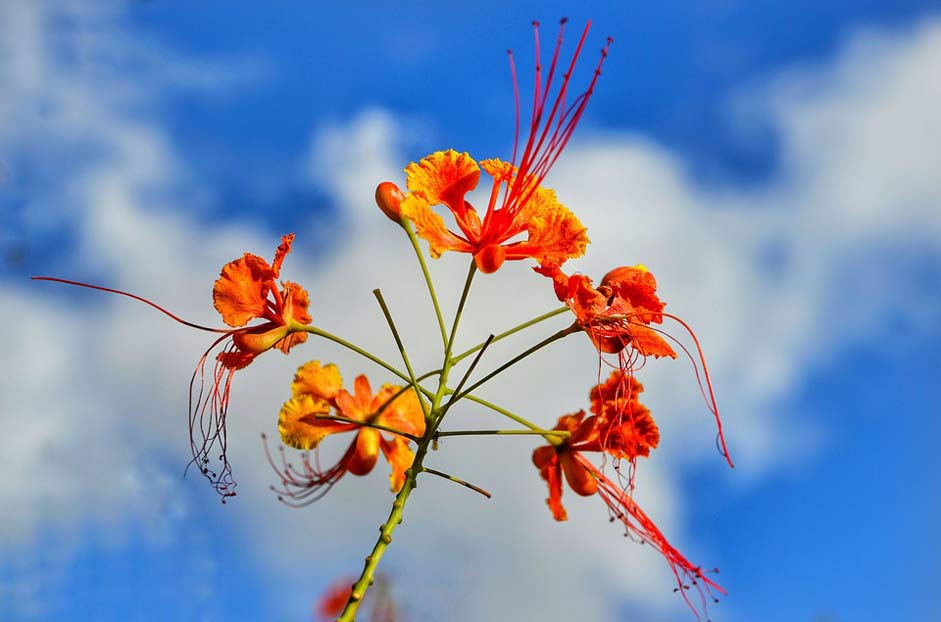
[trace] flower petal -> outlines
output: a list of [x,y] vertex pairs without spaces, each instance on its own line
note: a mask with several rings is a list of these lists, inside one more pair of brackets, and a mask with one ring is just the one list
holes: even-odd
[[655,331],[642,325],[635,324],[631,324],[629,331],[631,338],[630,345],[640,353],[645,356],[653,356],[657,358],[667,356],[673,358],[677,358],[677,354],[667,342]]
[[305,422],[301,419],[330,413],[330,405],[325,401],[316,399],[309,395],[302,395],[297,397],[293,397],[283,405],[279,414],[278,428],[284,444],[298,449],[308,450],[314,448],[327,435],[352,429],[351,425],[328,420],[311,422]]
[[308,395],[316,399],[334,404],[338,393],[342,387],[342,378],[337,367],[331,363],[321,367],[320,361],[312,360],[299,367],[292,383],[292,396]]
[[281,242],[277,248],[272,265],[272,269],[274,273],[274,278],[278,278],[282,263],[286,255],[290,252],[292,244],[296,236],[292,233],[281,236]]
[[347,470],[351,473],[358,476],[362,476],[371,472],[377,461],[379,450],[380,433],[376,430],[371,428],[361,428],[357,435],[355,442],[355,448],[347,466]]
[[564,451],[559,454],[559,459],[562,470],[571,489],[577,494],[584,496],[588,496],[592,495],[597,491],[598,483],[591,473],[583,466],[579,463],[572,451]]
[[215,308],[222,316],[224,323],[234,327],[241,327],[253,319],[264,316],[266,306],[266,298],[268,291],[268,282],[275,278],[275,273],[265,260],[258,256],[246,253],[243,257],[228,263],[222,269],[220,278],[216,280],[213,290],[213,299]]
[[434,152],[417,163],[410,163],[405,170],[407,177],[407,186],[410,192],[419,194],[431,205],[444,204],[454,213],[456,218],[462,219],[466,208],[464,196],[478,185],[480,170],[476,162],[466,153],[459,153],[453,150]]
[[408,441],[402,437],[396,436],[390,441],[380,437],[380,445],[383,453],[391,465],[390,484],[392,492],[398,492],[404,484],[405,480],[405,471],[411,467],[414,460],[415,454],[408,445]]
[[516,218],[516,222],[528,232],[527,240],[507,246],[507,259],[519,259],[530,257],[545,265],[560,265],[567,260],[583,255],[589,241],[587,230],[573,213],[558,201],[553,190],[541,187],[536,189]]
[[429,243],[429,250],[432,257],[437,259],[444,251],[473,252],[474,248],[467,242],[447,229],[441,216],[430,209],[430,203],[424,198],[416,194],[408,194],[402,202],[400,207],[402,215],[412,220],[415,225],[417,234]]
[[[391,403],[383,409],[378,419],[378,423],[414,436],[422,436],[425,431],[425,420],[423,411],[417,395],[413,389],[409,389],[400,395]],[[372,408],[373,412],[377,411],[402,388],[398,386],[387,384],[382,387],[373,400]]]

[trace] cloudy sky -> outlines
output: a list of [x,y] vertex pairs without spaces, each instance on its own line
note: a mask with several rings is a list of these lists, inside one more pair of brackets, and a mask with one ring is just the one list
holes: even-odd
[[[708,358],[736,469],[729,471],[714,446],[714,428],[687,361],[652,362],[642,371],[646,400],[662,429],[662,446],[639,468],[637,497],[668,537],[694,562],[717,567],[729,595],[708,611],[715,622],[928,620],[939,615],[941,537],[928,526],[940,517],[935,442],[941,432],[936,388],[941,359],[941,14],[932,1],[720,2],[589,4],[575,13],[546,2],[478,3],[452,12],[417,2],[339,10],[290,1],[277,12],[218,1],[58,2],[7,0],[0,4],[0,321],[5,349],[0,370],[0,620],[307,620],[317,594],[337,577],[357,572],[392,501],[383,464],[369,478],[347,478],[316,506],[296,511],[276,503],[259,434],[272,433],[294,369],[309,358],[336,362],[347,379],[366,372],[376,385],[391,378],[336,346],[312,340],[286,357],[270,353],[236,376],[229,433],[239,496],[225,506],[199,476],[181,476],[188,458],[186,404],[188,377],[209,339],[126,299],[27,280],[31,274],[50,274],[135,291],[198,323],[217,325],[210,289],[221,265],[247,251],[270,257],[282,232],[298,234],[283,274],[310,290],[315,323],[394,360],[397,353],[370,291],[382,288],[417,367],[437,367],[434,320],[406,239],[375,208],[371,193],[382,179],[403,183],[403,166],[437,149],[454,148],[480,158],[510,156],[514,99],[504,50],[516,50],[524,91],[532,81],[531,19],[543,20],[546,42],[566,12],[575,30],[592,18],[582,80],[607,34],[616,39],[588,114],[546,182],[586,225],[593,244],[573,268],[597,277],[616,265],[644,263],[656,274],[669,309],[695,326]],[[409,620],[689,620],[666,566],[653,551],[624,539],[595,498],[566,498],[570,521],[556,524],[545,507],[545,488],[531,464],[532,438],[450,439],[429,463],[493,491],[489,501],[440,480],[422,480],[383,565]],[[587,339],[568,338],[480,391],[545,426],[586,404],[598,361]],[[475,281],[459,348],[557,306],[547,281],[516,262]],[[431,266],[447,311],[454,309],[467,258],[446,256]],[[491,367],[566,323],[563,318],[489,350],[483,366]],[[451,429],[504,425],[490,413],[469,405],[452,414]]]

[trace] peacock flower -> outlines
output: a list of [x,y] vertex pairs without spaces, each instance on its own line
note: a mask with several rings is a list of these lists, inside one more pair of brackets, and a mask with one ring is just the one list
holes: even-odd
[[556,296],[572,309],[579,324],[601,353],[619,353],[627,349],[642,356],[665,357],[676,358],[677,354],[661,335],[658,329],[652,328],[650,324],[662,324],[665,304],[656,295],[656,279],[643,265],[619,267],[606,274],[597,288],[593,286],[591,279],[581,274],[569,276],[554,266],[537,269],[541,273],[553,279]]
[[[560,265],[568,259],[582,256],[589,241],[585,228],[574,214],[559,202],[554,191],[541,184],[571,136],[592,94],[611,41],[610,37],[587,89],[566,106],[570,79],[590,26],[586,26],[553,100],[549,96],[558,65],[565,19],[563,22],[544,84],[539,51],[538,23],[534,23],[536,30],[536,74],[529,132],[518,165],[516,161],[520,127],[519,92],[512,52],[510,58],[516,102],[516,132],[511,162],[488,158],[478,164],[469,154],[450,150],[436,152],[405,168],[408,192],[400,201],[397,187],[386,181],[377,192],[377,201],[388,217],[404,216],[415,224],[417,234],[428,242],[431,255],[436,258],[447,251],[471,253],[480,271],[487,273],[495,272],[507,260],[535,259],[541,266]],[[481,168],[492,177],[492,184],[486,211],[482,214],[464,198],[478,186]],[[441,216],[431,208],[444,205],[453,217],[457,230],[449,229]]]
[[[235,493],[235,484],[227,457],[226,419],[233,376],[236,371],[245,368],[261,353],[276,347],[286,354],[294,346],[306,340],[307,336],[302,330],[310,321],[308,293],[299,285],[289,281],[278,282],[282,262],[291,249],[294,233],[282,236],[271,265],[259,256],[248,253],[224,266],[213,288],[213,304],[229,328],[212,328],[185,320],[147,299],[125,291],[52,277],[33,277],[33,279],[64,283],[120,295],[145,303],[183,325],[220,335],[200,357],[190,381],[189,423],[192,458],[190,466],[195,465],[222,497],[223,502]],[[207,364],[214,350],[220,346],[207,388]]]
[[639,402],[638,398],[644,387],[630,374],[615,369],[604,383],[597,385],[590,391],[591,411],[597,417],[598,439],[599,449],[619,459],[634,461],[639,457],[648,457],[651,450],[658,446],[660,438],[659,429],[649,409]]
[[[308,334],[298,331],[313,320],[308,312],[309,298],[305,289],[296,283],[288,281],[278,282],[281,266],[292,245],[294,233],[283,236],[271,264],[259,256],[248,253],[224,265],[213,287],[214,306],[226,324],[232,328],[213,343],[200,359],[191,382],[190,430],[192,461],[223,497],[233,496],[235,487],[227,457],[226,419],[232,380],[235,372],[246,367],[263,352],[275,348],[286,354],[294,346],[305,341]],[[222,350],[216,356],[208,393],[205,386],[205,366],[212,351],[223,342]],[[250,325],[255,319],[263,322]]]
[[[362,374],[355,379],[352,394],[343,388],[341,373],[334,364],[322,365],[317,361],[310,361],[299,368],[292,384],[292,396],[280,410],[278,426],[282,441],[285,445],[306,451],[316,449],[324,438],[332,434],[354,432],[354,438],[337,464],[325,471],[310,462],[305,453],[300,470],[283,460],[281,468],[271,463],[280,476],[284,487],[279,492],[293,502],[306,504],[320,497],[347,472],[359,476],[372,472],[381,451],[391,466],[390,484],[393,491],[400,490],[405,480],[405,472],[412,464],[415,457],[408,440],[424,435],[425,421],[421,405],[415,391],[386,383],[374,395],[367,377]],[[377,429],[374,424],[390,431],[387,436]]]
[[[670,543],[656,525],[632,498],[633,481],[626,485],[615,483],[585,457],[584,452],[605,452],[612,455],[632,458],[648,455],[650,449],[655,448],[660,436],[647,409],[636,413],[633,419],[625,419],[617,426],[618,432],[609,431],[614,421],[608,418],[607,410],[612,406],[608,393],[609,382],[593,390],[593,409],[600,413],[590,417],[583,411],[560,417],[554,430],[568,431],[571,435],[562,441],[537,448],[533,453],[533,462],[548,485],[549,495],[547,503],[556,521],[567,521],[567,513],[562,504],[563,478],[575,494],[586,497],[598,494],[607,508],[611,519],[620,521],[625,529],[625,533],[653,546],[666,560],[677,580],[679,590],[698,618],[698,611],[687,594],[688,589],[695,588],[701,596],[703,609],[707,598],[715,599],[713,590],[725,594],[724,590],[707,576],[700,566],[695,566]],[[605,447],[602,439],[607,429],[609,434],[617,433],[630,441]]]

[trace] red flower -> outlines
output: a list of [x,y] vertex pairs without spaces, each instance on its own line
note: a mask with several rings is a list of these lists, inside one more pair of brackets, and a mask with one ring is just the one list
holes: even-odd
[[[666,305],[656,294],[657,283],[652,273],[643,265],[617,267],[606,274],[596,289],[591,279],[581,274],[567,275],[557,266],[540,266],[534,270],[552,278],[557,297],[568,305],[575,315],[577,324],[588,336],[600,354],[617,354],[621,384],[631,377],[639,362],[649,356],[677,358],[677,354],[664,337],[668,337],[677,344],[691,361],[708,407],[716,420],[718,432],[718,442],[728,463],[732,465],[722,430],[722,426],[704,357],[695,333],[681,318],[662,311]],[[697,356],[693,356],[688,349],[655,325],[662,324],[664,318],[668,318],[680,324],[689,334],[695,344]]]
[[[639,456],[647,456],[659,441],[659,433],[648,410],[636,402],[636,397],[614,398],[606,393],[614,383],[606,383],[593,390],[593,409],[599,414],[586,418],[584,411],[561,417],[554,429],[568,431],[572,435],[558,443],[537,448],[533,454],[533,462],[548,485],[549,495],[547,502],[555,520],[567,521],[567,514],[561,502],[563,477],[573,491],[580,496],[598,495],[606,505],[612,521],[619,520],[624,526],[627,534],[634,536],[654,547],[666,560],[675,576],[684,598],[698,617],[698,612],[686,592],[691,587],[696,589],[703,598],[702,608],[705,608],[706,597],[714,599],[711,589],[725,594],[721,587],[706,576],[701,567],[695,566],[673,547],[656,525],[631,497],[633,484],[619,485],[610,479],[584,456],[582,452],[605,452],[616,457],[626,457],[632,460]],[[635,411],[631,419],[615,419],[609,409],[619,407],[611,402],[624,399],[635,404]],[[619,437],[617,442],[604,442],[605,435]]]

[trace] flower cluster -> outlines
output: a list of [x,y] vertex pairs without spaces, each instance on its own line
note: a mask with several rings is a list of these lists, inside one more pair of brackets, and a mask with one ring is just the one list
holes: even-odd
[[[665,312],[654,275],[643,265],[616,267],[597,282],[564,266],[584,254],[589,243],[586,227],[543,183],[572,134],[595,89],[611,40],[606,42],[587,88],[573,99],[569,93],[574,69],[588,34],[587,25],[567,66],[560,64],[564,19],[549,65],[543,71],[536,24],[536,73],[528,135],[520,141],[520,99],[512,52],[509,59],[516,98],[516,130],[512,158],[475,161],[469,154],[451,150],[437,151],[405,167],[405,193],[393,182],[382,182],[375,191],[378,208],[407,234],[426,284],[443,341],[440,367],[417,375],[381,291],[373,290],[402,358],[403,369],[312,323],[308,292],[295,282],[280,280],[281,267],[293,244],[294,234],[283,236],[271,263],[249,252],[224,265],[212,291],[213,304],[228,328],[210,328],[183,320],[144,298],[117,290],[64,281],[127,296],[149,304],[183,324],[219,335],[199,359],[191,380],[190,425],[192,461],[224,499],[236,493],[227,456],[226,424],[233,376],[265,352],[276,348],[286,354],[313,336],[348,350],[396,378],[375,391],[366,375],[359,374],[345,387],[338,366],[312,359],[298,368],[276,420],[282,444],[276,457],[264,446],[279,483],[272,487],[287,505],[305,506],[322,497],[347,473],[363,477],[374,470],[381,454],[390,464],[389,483],[396,500],[358,579],[330,591],[319,613],[346,622],[353,620],[420,476],[436,475],[490,497],[484,489],[424,464],[442,436],[539,435],[545,444],[534,449],[531,459],[548,488],[547,504],[554,520],[568,520],[562,501],[564,481],[577,496],[600,498],[611,520],[621,522],[627,534],[654,547],[665,558],[687,603],[696,612],[723,590],[698,566],[691,563],[671,543],[633,498],[635,466],[661,444],[660,430],[650,410],[639,401],[644,388],[636,376],[648,359],[676,359],[679,351],[690,357],[709,410],[716,418],[720,451],[731,464],[703,354],[695,334],[678,316]],[[477,389],[520,361],[568,335],[585,333],[596,354],[614,370],[589,391],[589,409],[562,415],[551,430],[478,395]],[[534,269],[564,306],[498,333],[463,353],[453,351],[461,318],[476,273],[493,273],[513,261],[532,260]],[[467,278],[448,331],[419,240],[424,240],[432,259],[450,253],[470,254]],[[563,314],[570,318],[567,325],[482,376],[473,376],[490,345]],[[448,430],[441,427],[448,413],[467,399],[522,425],[509,430]],[[334,464],[322,465],[320,451],[326,437],[342,435],[349,441]],[[481,169],[491,178],[487,205],[479,210],[466,198],[480,183]],[[696,346],[690,349],[664,329],[665,321],[680,326]],[[450,377],[462,361],[473,355],[459,382]],[[703,603],[697,607],[687,594],[697,589]],[[386,620],[395,619],[394,609],[382,610]]]

